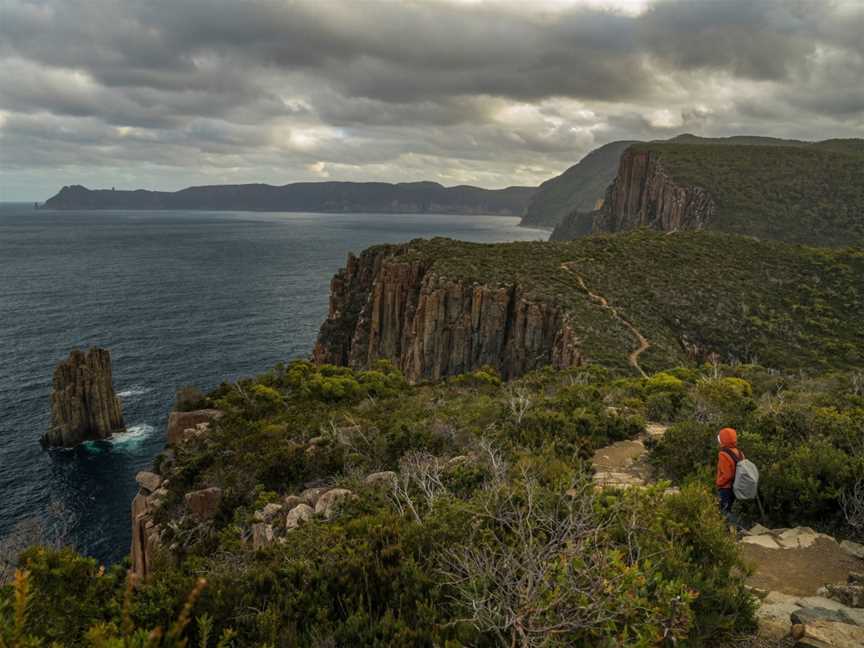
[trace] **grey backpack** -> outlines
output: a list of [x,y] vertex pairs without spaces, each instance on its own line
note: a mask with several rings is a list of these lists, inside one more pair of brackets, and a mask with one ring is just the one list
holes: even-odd
[[745,500],[756,499],[758,492],[759,471],[754,463],[745,458],[741,459],[733,452],[726,447],[722,450],[731,458],[732,458],[736,468],[733,486],[733,491],[736,499]]

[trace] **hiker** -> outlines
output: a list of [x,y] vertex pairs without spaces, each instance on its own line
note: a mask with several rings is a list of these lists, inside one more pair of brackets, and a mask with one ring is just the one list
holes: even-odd
[[733,486],[735,482],[736,472],[738,463],[744,459],[744,454],[737,446],[737,433],[735,429],[726,427],[720,430],[717,438],[720,448],[718,455],[716,485],[718,490],[720,510],[729,522],[736,527],[740,526],[732,512],[732,508],[736,498]]

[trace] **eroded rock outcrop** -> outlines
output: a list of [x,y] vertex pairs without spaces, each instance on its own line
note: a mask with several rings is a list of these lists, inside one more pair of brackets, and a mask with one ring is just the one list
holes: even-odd
[[533,300],[517,285],[486,285],[447,278],[431,269],[428,261],[411,257],[409,246],[382,246],[365,251],[360,257],[349,256],[347,266],[332,280],[329,316],[322,326],[313,356],[316,362],[346,365],[357,369],[370,367],[379,359],[391,360],[411,382],[438,379],[471,371],[487,365],[496,368],[504,378],[511,378],[548,364],[561,368],[579,365],[583,360],[577,337],[563,309],[549,303]]
[[160,546],[161,529],[154,519],[154,514],[161,506],[168,491],[163,486],[164,482],[161,476],[153,472],[142,471],[135,476],[139,486],[139,491],[133,499],[131,507],[131,525],[132,529],[131,560],[132,564],[131,571],[137,578],[144,579],[151,573],[155,556]]
[[84,441],[103,439],[125,430],[121,404],[114,391],[110,353],[104,349],[94,347],[85,352],[78,349],[73,350],[68,359],[59,363],[54,371],[51,416],[51,428],[42,438],[43,445],[72,447]]
[[220,410],[212,409],[203,409],[191,411],[172,411],[169,415],[166,437],[168,446],[173,446],[186,440],[206,432],[211,423],[219,419],[223,414]]
[[662,159],[658,153],[634,147],[625,151],[621,157],[617,176],[607,190],[602,208],[594,213],[593,232],[614,232],[642,227],[648,227],[665,231],[688,229],[703,229],[708,225],[716,211],[716,205],[712,197],[704,188],[676,182],[663,166]]

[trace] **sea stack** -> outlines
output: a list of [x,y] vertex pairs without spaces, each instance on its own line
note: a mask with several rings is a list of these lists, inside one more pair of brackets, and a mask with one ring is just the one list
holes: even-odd
[[94,347],[85,352],[78,349],[73,350],[68,359],[59,363],[53,372],[52,417],[51,428],[42,438],[42,445],[72,447],[84,441],[103,439],[119,432],[125,432],[121,404],[113,389],[111,360],[109,350]]

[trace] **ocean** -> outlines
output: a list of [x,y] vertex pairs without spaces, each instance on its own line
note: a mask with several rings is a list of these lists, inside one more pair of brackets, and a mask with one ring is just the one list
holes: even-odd
[[[192,384],[208,390],[221,382],[267,370],[278,362],[309,355],[327,309],[330,277],[344,264],[348,251],[358,252],[373,244],[441,236],[479,242],[546,239],[548,232],[517,227],[518,218],[480,216],[167,211],[34,211],[32,205],[0,204],[0,539],[24,534],[22,530],[61,525],[67,540],[81,552],[110,564],[128,553],[130,536],[129,505],[136,491],[135,473],[149,466],[164,444],[165,426],[177,387]],[[49,424],[52,370],[74,347],[102,346],[111,350],[115,389],[122,401],[128,433],[105,442],[91,442],[70,450],[42,450],[38,440]]]

